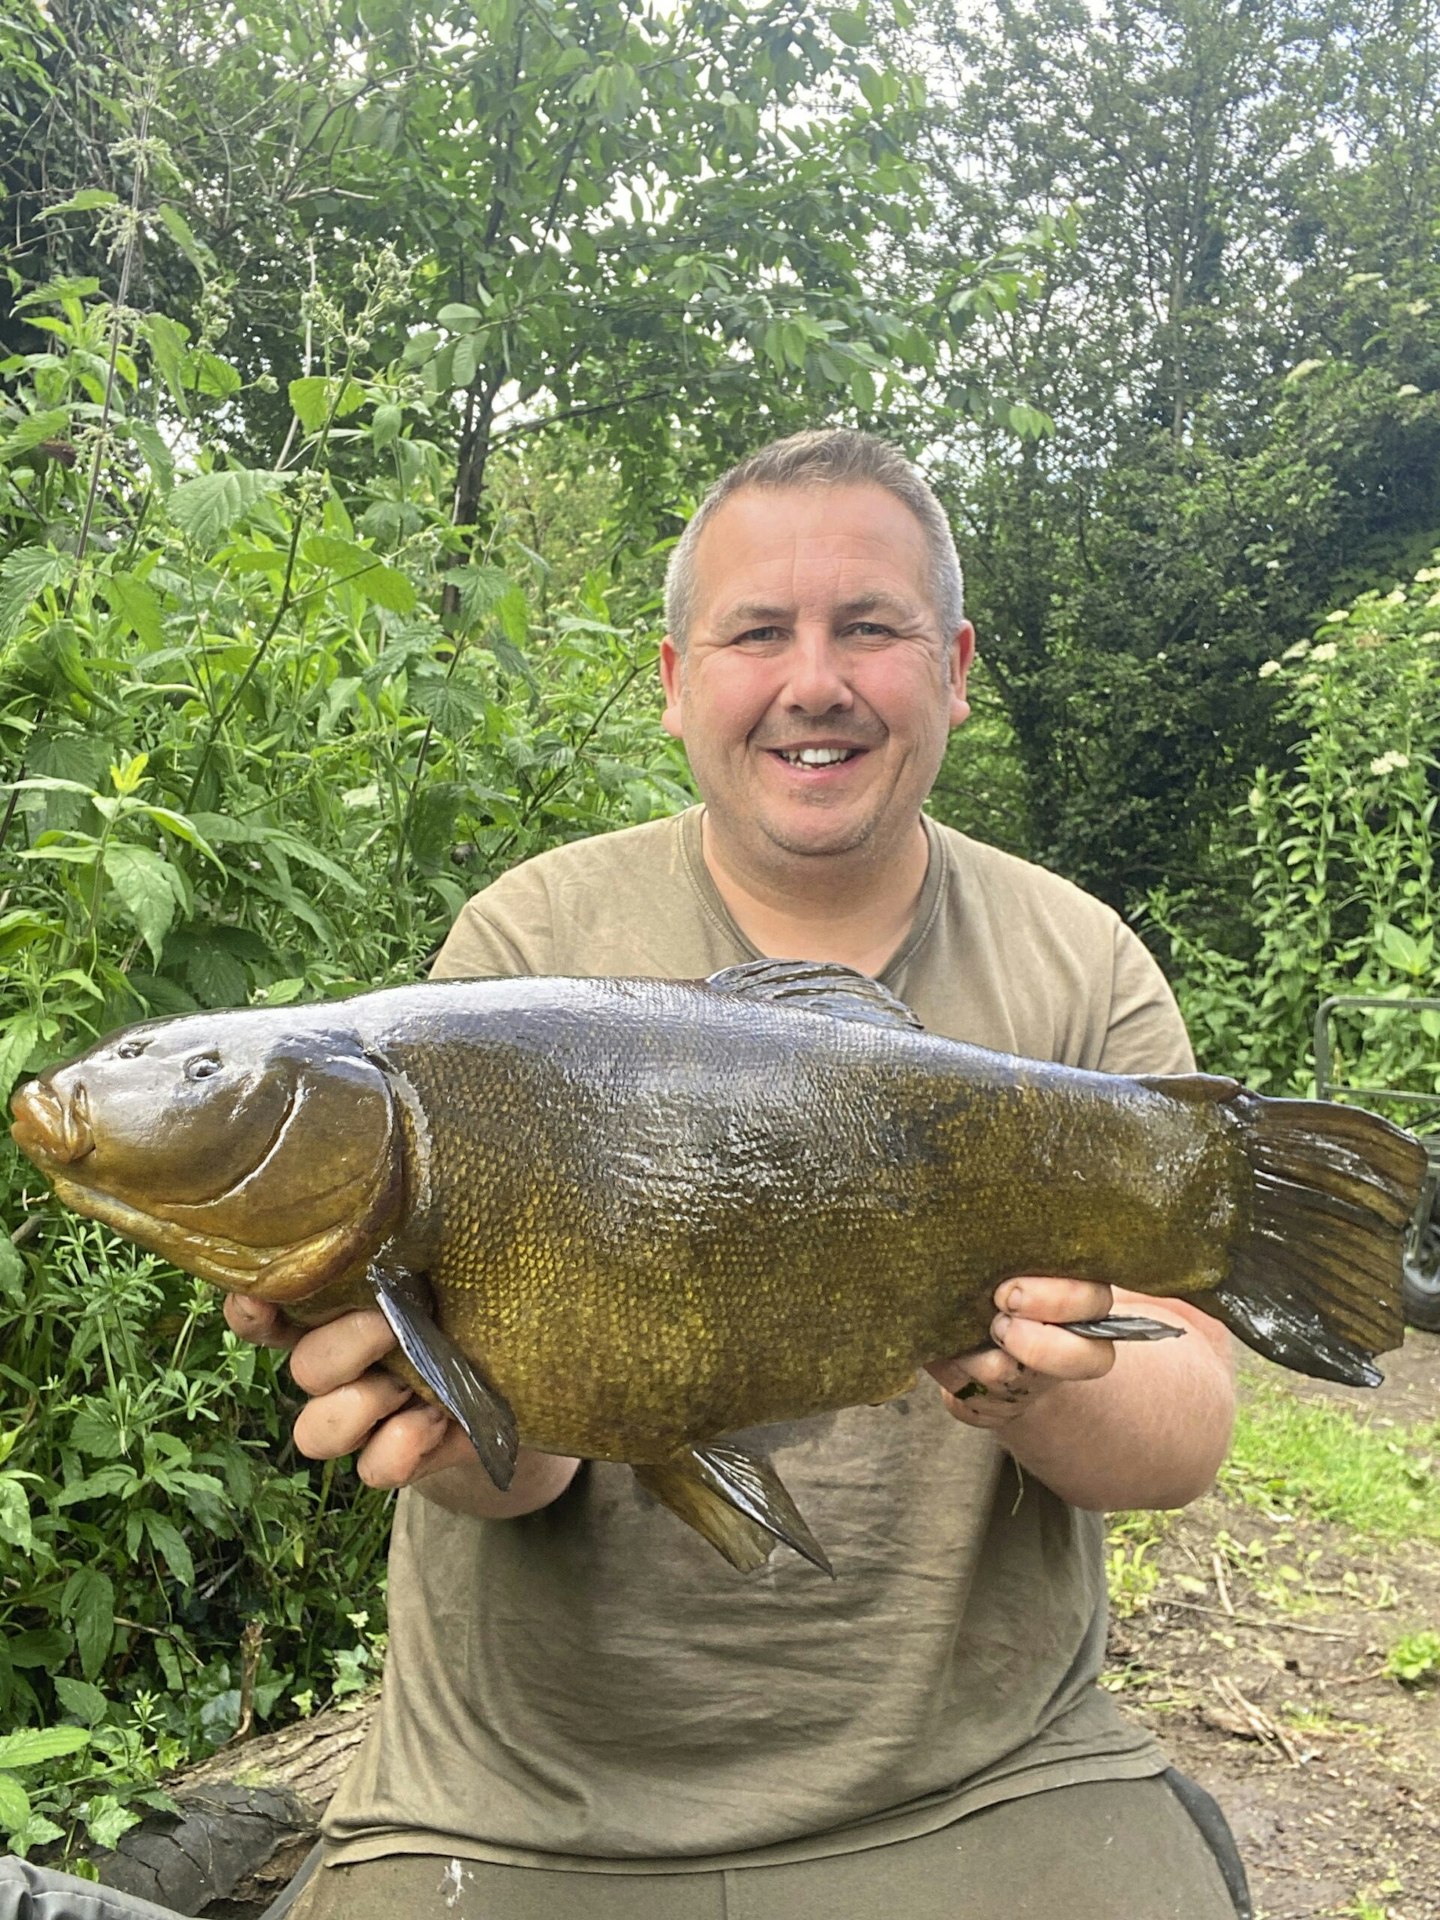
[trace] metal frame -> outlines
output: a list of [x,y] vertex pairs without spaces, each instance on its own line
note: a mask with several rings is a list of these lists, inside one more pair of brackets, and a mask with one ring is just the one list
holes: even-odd
[[[1378,1008],[1418,1013],[1427,1010],[1440,1011],[1440,997],[1353,995],[1334,995],[1322,1001],[1315,1018],[1314,1035],[1317,1098],[1325,1100],[1341,1095],[1397,1102],[1430,1110],[1418,1117],[1417,1124],[1440,1125],[1440,1092],[1421,1093],[1412,1090],[1350,1085],[1333,1079],[1330,1022],[1335,1009]],[[1440,1132],[1416,1133],[1427,1153],[1429,1168],[1416,1218],[1425,1219],[1440,1193]]]

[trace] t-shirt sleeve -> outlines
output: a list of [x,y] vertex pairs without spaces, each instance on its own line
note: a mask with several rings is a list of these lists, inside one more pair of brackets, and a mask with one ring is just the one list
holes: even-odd
[[1140,940],[1122,921],[1116,921],[1109,1018],[1099,1066],[1105,1072],[1136,1075],[1192,1073],[1195,1063],[1192,1049],[1176,1000],[1157,962]]
[[549,960],[550,944],[544,889],[525,884],[520,868],[470,899],[456,918],[429,972],[432,979],[495,978],[548,973],[553,970]]

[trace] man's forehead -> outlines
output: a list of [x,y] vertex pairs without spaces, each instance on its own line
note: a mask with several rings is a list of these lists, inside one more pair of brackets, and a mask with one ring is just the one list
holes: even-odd
[[777,488],[741,487],[718,507],[701,534],[694,555],[697,584],[713,615],[753,614],[794,612],[796,598],[819,583],[815,577],[796,579],[795,559],[814,559],[822,580],[833,566],[835,587],[844,594],[841,610],[859,613],[885,608],[923,615],[930,601],[930,555],[924,527],[906,504],[872,481],[853,484]]

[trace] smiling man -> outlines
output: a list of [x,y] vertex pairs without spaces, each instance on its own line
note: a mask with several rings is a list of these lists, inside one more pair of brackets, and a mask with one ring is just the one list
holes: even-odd
[[[1096,1684],[1105,1648],[1102,1509],[1183,1504],[1207,1486],[1225,1450],[1234,1405],[1227,1336],[1186,1304],[1148,1302],[1189,1337],[1120,1350],[1065,1328],[1111,1310],[1109,1288],[1048,1275],[1015,1277],[998,1289],[990,1347],[943,1361],[901,1400],[772,1429],[761,1442],[835,1561],[835,1584],[788,1553],[741,1577],[638,1488],[628,1469],[523,1452],[512,1490],[497,1495],[461,1433],[374,1365],[391,1343],[379,1314],[356,1314],[300,1337],[269,1310],[232,1295],[225,1310],[248,1337],[291,1345],[294,1377],[312,1397],[295,1426],[301,1449],[321,1459],[354,1451],[371,1484],[402,1488],[391,1553],[391,1640],[380,1714],[326,1821],[326,1861],[294,1908],[295,1917],[409,1915],[576,1920],[868,1920],[891,1911],[926,1920],[983,1910],[1070,1920],[1223,1920],[1244,1908],[1243,1879],[1216,1813]],[[666,728],[684,740],[704,804],[674,819],[557,849],[504,876],[464,909],[436,973],[700,976],[759,956],[843,962],[879,977],[935,1032],[1013,1052],[1125,1073],[1188,1071],[1191,1054],[1173,1001],[1147,952],[1110,910],[1054,876],[936,825],[921,812],[952,728],[964,721],[973,643],[953,541],[935,497],[901,455],[868,435],[806,434],[764,449],[712,488],[671,558],[662,662]]]

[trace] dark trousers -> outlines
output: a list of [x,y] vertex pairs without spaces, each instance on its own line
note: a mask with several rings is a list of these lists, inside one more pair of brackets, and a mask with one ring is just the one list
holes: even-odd
[[[1220,1810],[1208,1794],[1173,1771],[1165,1775],[1056,1789],[992,1807],[917,1839],[813,1861],[691,1873],[601,1873],[518,1868],[431,1854],[390,1855],[370,1863],[326,1868],[316,1853],[263,1917],[267,1920],[551,1920],[568,1920],[867,1920],[901,1911],[911,1920],[992,1920],[998,1908],[1015,1920],[1252,1920],[1243,1868]],[[8,1860],[0,1862],[0,1920],[175,1920],[166,1910],[104,1888]]]

